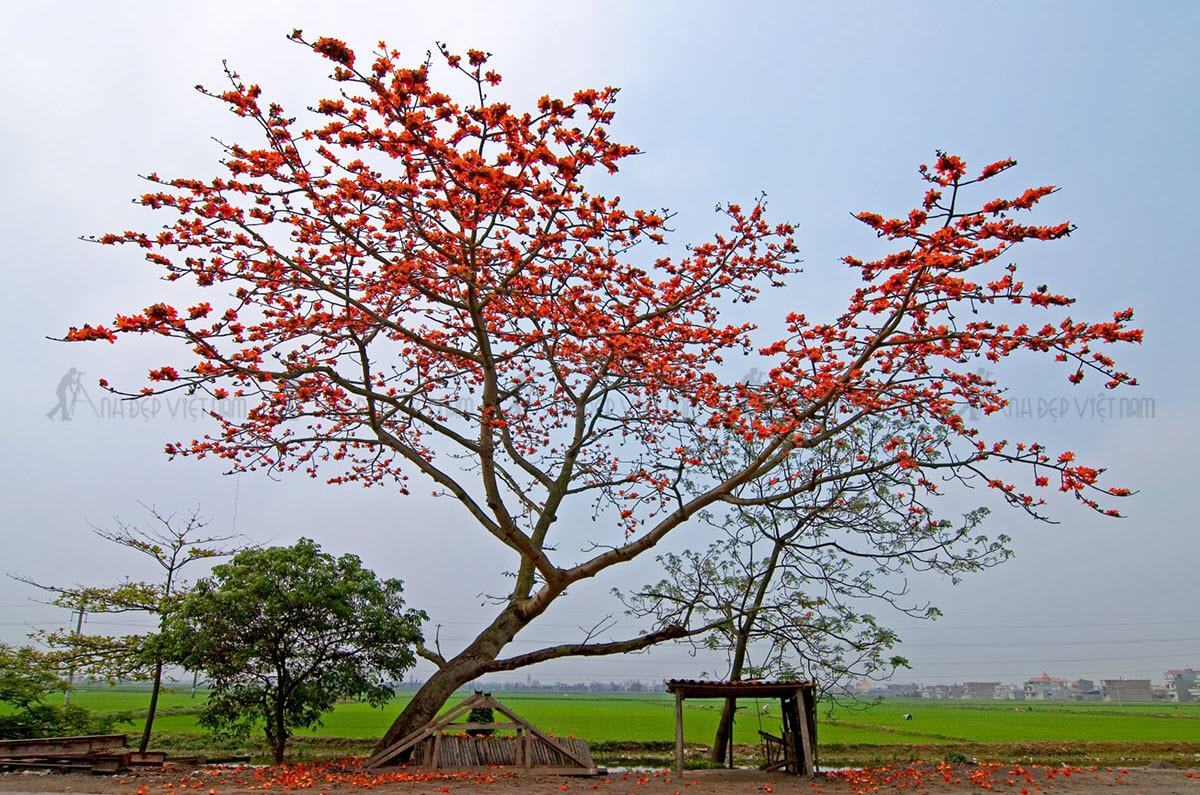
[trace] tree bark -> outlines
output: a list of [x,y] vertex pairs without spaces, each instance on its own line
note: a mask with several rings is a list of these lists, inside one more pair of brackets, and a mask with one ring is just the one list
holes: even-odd
[[142,735],[139,745],[139,752],[145,753],[149,745],[151,733],[156,711],[161,685],[163,666],[163,662],[160,658],[156,662],[149,705]]
[[[432,720],[456,690],[478,677],[484,670],[483,665],[455,658],[432,675],[417,691],[376,746],[376,752],[384,750]],[[405,761],[407,757],[396,758],[397,763]]]
[[282,696],[277,696],[272,719],[273,731],[267,731],[268,738],[272,751],[274,765],[281,765],[284,761],[287,737],[287,732],[285,714],[285,702]]
[[432,720],[456,690],[489,670],[489,666],[514,636],[528,621],[520,618],[513,607],[507,608],[460,653],[445,662],[417,691],[376,746],[376,752],[382,751]]
[[[731,664],[730,681],[739,681],[744,669],[748,644],[757,615],[764,602],[784,545],[782,541],[777,540],[773,545],[772,551],[757,588],[751,608],[742,619],[735,638],[734,656]],[[714,738],[714,743],[710,753],[710,761],[719,764],[726,764],[729,743],[733,728],[733,722],[736,709],[736,699],[730,698],[725,700]]]
[[728,759],[727,755],[730,736],[732,732],[732,724],[734,713],[736,709],[736,698],[727,698],[724,703],[721,714],[716,730],[712,748],[710,752],[710,761],[720,765],[725,765]]

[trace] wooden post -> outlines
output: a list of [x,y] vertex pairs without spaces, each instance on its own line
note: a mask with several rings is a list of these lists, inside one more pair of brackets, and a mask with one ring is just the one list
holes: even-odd
[[800,707],[798,703],[798,692],[784,701],[783,706],[785,713],[785,724],[790,725],[790,733],[789,738],[791,746],[792,763],[789,767],[789,771],[795,775],[802,775],[804,771],[804,766],[807,762],[805,755],[802,730],[800,724]]
[[793,764],[793,750],[790,745],[791,741],[791,735],[789,731],[789,723],[786,698],[780,697],[780,704],[781,728],[781,741],[782,755],[784,763],[783,768],[784,772],[789,772]]
[[430,767],[436,769],[441,767],[440,750],[440,745],[442,736],[442,732],[440,730],[433,735],[431,755],[431,762]]
[[676,774],[682,779],[684,767],[684,745],[683,722],[683,697],[681,692],[677,691],[675,694],[675,721],[676,743],[675,749],[676,763]]
[[816,693],[815,688],[811,686],[805,689],[805,702],[806,713],[812,716],[810,727],[810,739],[812,758],[812,768],[814,777],[819,769],[819,752],[818,750],[819,742],[817,722],[817,714]]
[[804,770],[797,769],[797,773],[806,775],[810,778],[815,777],[815,760],[814,745],[812,741],[808,716],[808,705],[802,689],[797,689],[795,699],[797,707],[799,727],[804,756]]

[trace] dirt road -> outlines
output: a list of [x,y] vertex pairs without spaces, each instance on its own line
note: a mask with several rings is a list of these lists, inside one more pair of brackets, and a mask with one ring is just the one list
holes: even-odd
[[23,773],[0,774],[0,791],[30,795],[57,793],[86,795],[243,795],[302,791],[325,795],[368,789],[383,793],[527,793],[594,792],[647,795],[714,795],[721,793],[941,793],[980,791],[1020,793],[1139,793],[1147,795],[1200,792],[1200,771],[1153,767],[1125,769],[1034,766],[921,764],[829,773],[812,780],[748,770],[689,771],[680,781],[667,771],[622,773],[590,778],[518,773],[501,769],[463,772],[402,770],[367,772],[343,762],[270,768],[234,767],[179,768],[117,776]]

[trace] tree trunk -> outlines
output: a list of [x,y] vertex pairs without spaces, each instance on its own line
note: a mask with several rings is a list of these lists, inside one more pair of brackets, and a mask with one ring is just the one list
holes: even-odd
[[[710,752],[710,759],[713,763],[724,765],[727,761],[728,748],[733,728],[733,722],[736,709],[736,698],[727,698],[724,703],[720,719],[717,726],[712,748]],[[736,636],[734,654],[730,671],[730,681],[739,681],[743,672],[753,618],[753,613],[743,621]]]
[[725,765],[728,760],[727,756],[730,737],[732,733],[733,718],[736,708],[736,699],[729,698],[724,701],[722,712],[716,730],[712,748],[710,752],[710,760],[716,764]]
[[280,765],[284,762],[287,738],[287,731],[285,713],[285,703],[282,697],[277,697],[272,718],[273,730],[267,731],[268,741],[272,749],[273,764]]
[[[513,637],[529,620],[518,617],[511,607],[505,609],[469,646],[456,656],[450,659],[420,687],[377,745],[376,752],[382,751],[423,726],[435,717],[441,708],[457,689],[487,672],[489,666]],[[406,761],[398,758],[396,762]]]
[[163,662],[160,658],[155,664],[150,701],[139,746],[139,752],[146,753],[149,744],[161,686]]
[[[757,587],[751,609],[743,618],[736,634],[734,653],[730,673],[730,681],[739,681],[744,669],[749,641],[758,612],[762,607],[775,572],[784,544],[777,540],[773,545],[772,550]],[[736,706],[736,699],[730,698],[724,702],[721,717],[718,723],[710,756],[710,761],[722,765],[726,763]]]

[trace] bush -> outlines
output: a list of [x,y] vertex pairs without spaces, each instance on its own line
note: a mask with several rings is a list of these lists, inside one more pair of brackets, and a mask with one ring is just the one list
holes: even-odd
[[42,737],[111,733],[116,723],[127,718],[123,714],[113,714],[98,716],[80,705],[55,706],[44,702],[45,696],[61,692],[68,687],[60,676],[53,658],[30,647],[17,648],[0,644],[0,701],[12,710],[7,714],[0,715],[0,739],[20,739]]

